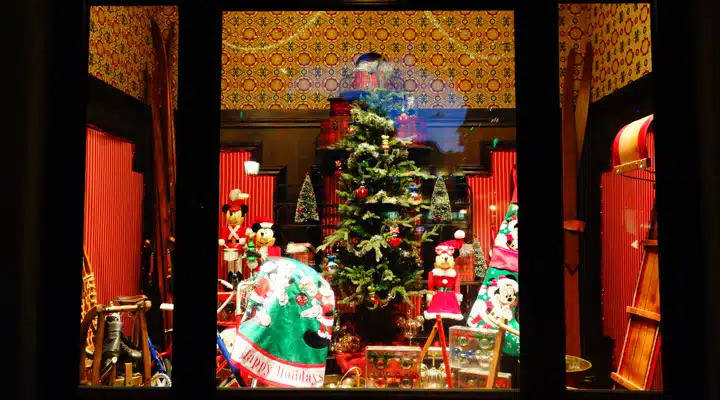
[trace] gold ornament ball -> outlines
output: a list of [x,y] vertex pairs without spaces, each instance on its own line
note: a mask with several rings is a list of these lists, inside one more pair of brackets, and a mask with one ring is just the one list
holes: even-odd
[[341,387],[344,388],[350,388],[355,387],[355,378],[350,377],[346,377],[342,382]]

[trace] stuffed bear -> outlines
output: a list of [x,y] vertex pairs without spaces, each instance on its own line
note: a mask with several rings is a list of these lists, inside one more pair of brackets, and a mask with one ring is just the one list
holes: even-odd
[[455,258],[460,255],[460,250],[463,245],[463,240],[465,236],[464,231],[459,230],[454,233],[455,240],[451,240],[440,243],[435,249],[436,253],[435,268],[428,275],[428,291],[434,292],[427,295],[428,308],[424,314],[426,319],[434,319],[438,316],[449,319],[460,320],[464,319],[459,306],[462,300],[462,295],[460,292],[460,280],[455,270]]
[[223,205],[221,209],[226,218],[226,224],[221,231],[221,237],[218,241],[219,246],[223,247],[223,258],[228,264],[228,281],[235,285],[242,279],[240,255],[247,240],[247,230],[244,226],[245,218],[249,209],[246,204],[241,204],[242,200],[247,199],[249,195],[241,192],[239,189],[234,189],[229,196],[230,202]]

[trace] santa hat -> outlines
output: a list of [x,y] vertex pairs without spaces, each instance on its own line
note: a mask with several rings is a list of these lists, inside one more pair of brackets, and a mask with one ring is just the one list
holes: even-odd
[[273,227],[274,223],[270,218],[264,217],[257,217],[255,220],[253,225],[259,225],[261,229],[270,229]]
[[465,238],[465,232],[461,230],[457,230],[454,235],[455,239],[442,242],[436,247],[436,254],[440,254],[444,252],[447,252],[451,254],[458,250],[462,249],[464,243],[463,239]]
[[515,291],[517,292],[519,288],[519,285],[516,279],[515,279],[511,276],[499,276],[498,279],[494,281],[498,286],[512,286]]

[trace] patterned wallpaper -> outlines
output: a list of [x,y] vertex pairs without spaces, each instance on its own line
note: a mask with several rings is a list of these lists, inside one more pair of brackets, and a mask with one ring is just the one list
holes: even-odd
[[92,75],[136,98],[145,99],[145,86],[143,74],[148,67],[152,54],[150,31],[150,21],[147,7],[120,7],[96,6],[90,8],[90,16],[89,33],[90,39],[89,48],[88,71]]
[[[644,4],[565,4],[559,5],[559,35],[561,90],[564,90],[562,82],[568,52],[573,46],[580,50],[584,50],[584,43],[590,39],[593,44],[593,70],[592,101],[596,101],[651,72],[652,68],[650,42],[650,3]],[[575,91],[579,89],[580,70],[575,69]],[[582,51],[576,61],[581,62]]]
[[347,81],[344,77],[351,73],[357,56],[375,50],[389,58],[408,91],[414,93],[420,108],[440,107],[445,108],[514,108],[514,24],[512,12],[441,11],[433,12],[411,11],[393,12],[387,11],[307,12],[228,12],[224,13],[222,70],[222,109],[254,108],[311,109],[328,109],[327,98],[338,95]]
[[[391,58],[408,86],[426,106],[514,108],[514,34],[512,12],[313,12],[229,12],[224,15],[222,102],[223,109],[253,108],[327,108],[326,97],[340,91],[343,72],[352,67],[353,57],[370,50],[379,51]],[[559,57],[562,77],[569,49],[575,45],[580,51],[585,40],[592,39],[594,46],[593,87],[592,100],[596,101],[652,71],[650,44],[650,4],[561,4],[559,8]],[[170,23],[178,23],[177,7],[123,7],[91,6],[89,73],[139,99],[144,99],[143,73],[152,58],[150,19],[157,21],[166,37]],[[178,40],[172,44],[173,64],[173,87],[177,84]],[[575,69],[575,92],[579,87],[580,70]]]
[[[150,25],[152,19],[158,23],[164,36],[167,37],[170,25],[178,21],[177,7],[168,6],[138,7],[121,6],[94,6],[90,8],[88,73],[136,98],[144,101],[146,85],[144,79],[144,73],[152,65],[153,55]],[[174,89],[177,83],[177,55],[178,45],[177,36],[172,46],[173,61],[172,72]]]

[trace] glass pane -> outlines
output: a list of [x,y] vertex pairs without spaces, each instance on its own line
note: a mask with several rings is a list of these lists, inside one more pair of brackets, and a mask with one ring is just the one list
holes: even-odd
[[218,383],[219,387],[258,386],[282,387],[513,388],[519,387],[519,328],[517,254],[517,206],[515,202],[515,115],[514,14],[506,11],[321,11],[279,12],[225,12],[223,22],[221,153],[218,271]]
[[[567,386],[580,389],[606,389],[662,390],[659,324],[660,317],[655,215],[654,158],[651,85],[652,73],[650,4],[569,4],[559,6],[560,66],[563,111],[565,235],[565,289],[567,345]],[[575,109],[567,107],[574,101]]]
[[[87,345],[83,346],[79,380],[80,385],[107,386],[170,386],[171,373],[172,312],[161,310],[161,304],[172,304],[172,253],[174,222],[174,142],[173,113],[176,103],[178,32],[176,7],[98,7],[90,7],[90,29],[85,203],[82,311],[81,316],[82,336],[87,335]],[[148,121],[148,110],[152,110],[153,126]]]

